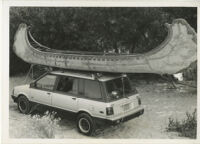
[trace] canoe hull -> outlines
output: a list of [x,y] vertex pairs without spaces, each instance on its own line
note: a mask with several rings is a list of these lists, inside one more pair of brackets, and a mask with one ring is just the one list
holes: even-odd
[[[164,42],[159,46],[151,51],[144,54],[129,54],[125,55],[115,54],[110,55],[104,54],[101,55],[95,54],[67,53],[63,51],[59,51],[51,49],[44,47],[45,50],[38,49],[38,48],[31,44],[30,40],[29,31],[28,27],[24,24],[20,25],[16,33],[14,42],[13,49],[17,56],[19,57],[27,63],[36,64],[66,69],[80,70],[91,71],[106,72],[121,73],[146,73],[169,74],[174,74],[186,68],[193,62],[197,60],[197,50],[196,33],[184,19],[178,19],[173,21],[172,25],[167,24],[168,30],[168,35]],[[42,47],[43,46],[35,41],[38,45]]]

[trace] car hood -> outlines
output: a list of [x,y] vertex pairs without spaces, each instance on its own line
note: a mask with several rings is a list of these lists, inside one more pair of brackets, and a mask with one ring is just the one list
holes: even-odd
[[25,85],[22,85],[14,87],[14,95],[17,96],[20,94],[27,95],[28,95],[29,91],[28,93],[30,85],[28,84]]
[[28,84],[24,85],[22,85],[14,87],[15,90],[20,89],[24,89],[25,87],[25,89],[29,88],[30,85]]

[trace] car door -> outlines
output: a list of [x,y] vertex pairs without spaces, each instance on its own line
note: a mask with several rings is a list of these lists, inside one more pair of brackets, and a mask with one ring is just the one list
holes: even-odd
[[78,89],[78,79],[73,77],[64,76],[60,76],[58,82],[57,86],[55,90],[55,92],[52,96],[52,105],[55,107],[70,111],[75,112],[77,112],[77,103],[78,97],[77,99]]
[[36,81],[34,86],[30,88],[30,96],[32,97],[30,97],[32,101],[47,105],[51,105],[51,101],[53,93],[53,89],[54,90],[57,77],[56,75],[48,74],[46,75],[40,79]]
[[78,99],[78,103],[79,109],[85,111],[89,113],[93,116],[95,117],[104,118],[106,114],[106,102],[105,104],[104,100],[101,87],[100,82],[96,80],[82,79],[79,82],[79,92],[80,98]]

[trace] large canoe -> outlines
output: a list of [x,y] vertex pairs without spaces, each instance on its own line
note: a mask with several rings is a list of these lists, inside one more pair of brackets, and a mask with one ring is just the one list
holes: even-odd
[[165,40],[156,48],[146,53],[142,54],[111,54],[83,52],[66,51],[62,51],[49,48],[41,44],[34,39],[31,34],[29,27],[25,24],[20,24],[18,29],[15,35],[14,44],[14,51],[18,57],[19,57],[27,63],[36,64],[66,69],[80,70],[89,71],[108,72],[117,73],[146,73],[169,74],[173,74],[177,73],[186,68],[193,62],[197,61],[197,42],[196,33],[192,27],[183,19],[176,19],[170,24],[166,24],[168,30],[168,34]]

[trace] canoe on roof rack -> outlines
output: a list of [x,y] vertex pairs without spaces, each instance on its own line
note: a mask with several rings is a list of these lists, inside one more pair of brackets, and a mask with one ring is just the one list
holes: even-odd
[[117,73],[146,73],[169,74],[174,74],[179,72],[186,68],[193,62],[197,61],[197,42],[196,33],[192,27],[183,19],[176,19],[170,24],[166,24],[168,30],[168,34],[165,40],[157,47],[146,53],[142,54],[109,54],[88,52],[55,50],[42,45],[33,38],[30,32],[29,27],[25,24],[20,24],[15,36],[13,48],[16,55],[26,62],[28,63],[48,66],[66,69],[80,70],[89,71],[108,72]]

